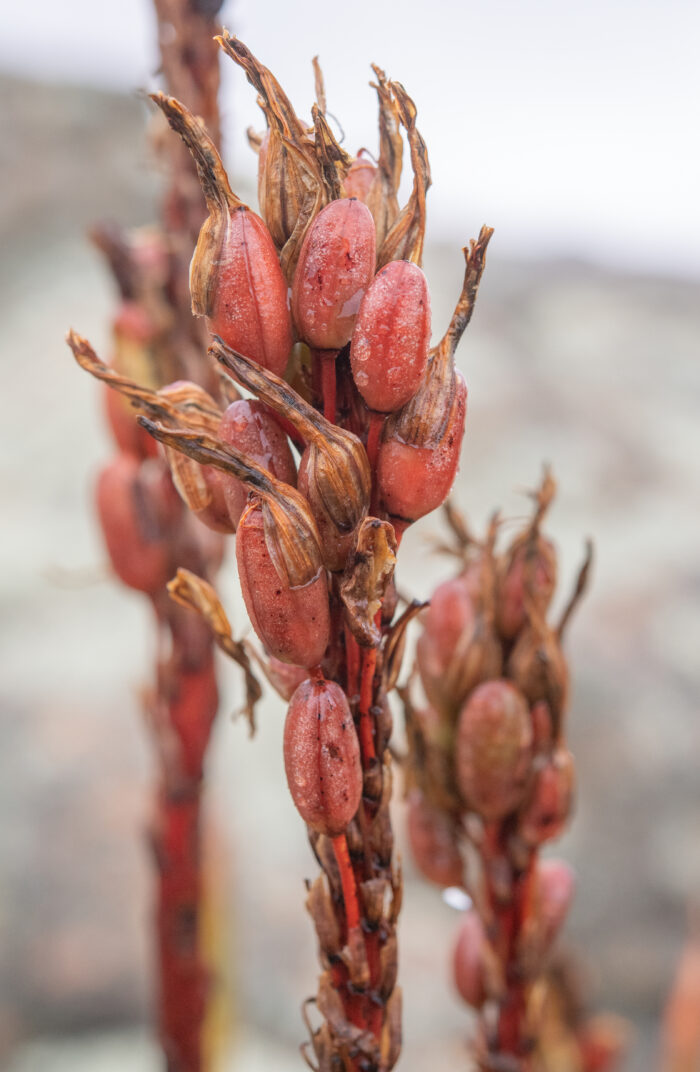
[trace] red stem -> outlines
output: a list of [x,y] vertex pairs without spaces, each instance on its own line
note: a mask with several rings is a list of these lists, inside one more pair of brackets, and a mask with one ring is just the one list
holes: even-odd
[[360,671],[360,650],[357,641],[346,623],[344,627],[345,639],[346,665],[346,690],[348,698],[351,702],[359,693]]
[[376,464],[380,440],[385,420],[385,414],[371,411],[369,417],[369,425],[366,451],[373,475],[376,468]]
[[356,880],[350,858],[346,835],[344,833],[332,838],[332,842],[339,871],[344,901],[347,931],[352,931],[360,926],[360,916]]
[[376,759],[371,712],[374,676],[377,662],[377,652],[376,648],[362,650],[362,665],[360,689],[359,720],[359,735],[364,768],[372,760]]
[[315,350],[314,354],[316,361],[320,363],[321,390],[323,402],[323,416],[333,424],[336,420],[336,366],[337,350]]

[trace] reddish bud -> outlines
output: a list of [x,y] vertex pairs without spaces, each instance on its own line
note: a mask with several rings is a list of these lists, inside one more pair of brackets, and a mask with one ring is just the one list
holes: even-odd
[[526,844],[534,847],[560,836],[565,827],[571,812],[574,791],[575,775],[573,757],[566,748],[557,748],[552,755],[544,761],[537,771],[527,800],[518,817],[518,833]]
[[381,412],[391,412],[401,408],[418,390],[426,370],[430,332],[430,302],[427,281],[419,266],[404,260],[390,262],[375,277],[363,297],[353,334],[350,356],[354,382],[369,408]]
[[305,822],[316,832],[332,837],[340,835],[357,812],[362,794],[362,772],[358,738],[345,694],[336,683],[324,680],[307,680],[298,687],[290,703],[284,729],[284,755],[287,780],[294,803]]
[[442,887],[463,885],[463,873],[464,865],[459,851],[457,831],[454,823],[447,813],[432,806],[418,789],[410,793],[408,804],[408,837],[416,866],[427,879]]
[[374,274],[376,242],[374,222],[368,208],[355,198],[345,198],[331,202],[316,216],[305,237],[295,271],[292,289],[292,307],[294,319],[301,338],[315,349],[338,350],[349,342],[363,295]]
[[126,399],[107,386],[104,392],[104,404],[106,417],[116,443],[121,450],[131,454],[140,459],[157,456],[158,450],[157,443],[137,424],[135,412]]
[[305,583],[292,584],[278,572],[279,551],[275,546],[276,534],[268,529],[261,505],[252,503],[243,514],[237,530],[236,551],[241,588],[250,620],[255,631],[269,653],[284,662],[311,668],[320,664],[330,639],[330,617],[327,578],[319,560],[316,570]]
[[557,574],[556,552],[552,542],[537,534],[534,539],[519,542],[505,557],[501,564],[498,583],[497,620],[500,633],[506,639],[513,639],[526,624],[528,619],[525,607],[526,593],[541,613],[546,612],[555,590]]
[[458,788],[466,804],[488,821],[501,819],[517,808],[526,792],[532,756],[532,730],[528,707],[522,694],[509,682],[501,679],[480,684],[472,693],[460,714],[456,742],[456,777]]
[[362,202],[367,204],[368,197],[378,171],[378,167],[367,154],[367,150],[361,149],[353,161],[343,182],[343,197],[348,198],[356,198]]
[[[223,441],[235,447],[252,459],[278,479],[291,486],[296,485],[296,468],[287,437],[265,405],[259,402],[241,399],[232,403],[223,414],[219,427],[218,433]],[[237,526],[247,503],[248,489],[245,483],[232,476],[223,475],[224,492],[229,515],[234,526]]]
[[120,454],[99,475],[96,491],[97,507],[101,525],[113,568],[123,583],[129,587],[152,595],[164,587],[172,572],[166,526],[167,515],[178,502],[167,473],[158,461],[142,463],[135,456]]

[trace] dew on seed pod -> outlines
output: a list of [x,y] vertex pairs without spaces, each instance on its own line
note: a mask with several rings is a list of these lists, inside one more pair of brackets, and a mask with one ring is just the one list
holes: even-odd
[[194,158],[209,213],[200,233],[190,270],[190,284],[193,314],[208,317],[213,332],[221,336],[227,343],[264,367],[280,373],[284,371],[293,342],[288,302],[287,284],[281,269],[274,243],[263,220],[249,209],[232,191],[220,157],[202,122],[174,98],[157,93],[151,97],[162,110],[171,126],[182,138]]
[[527,845],[536,847],[561,835],[570,817],[575,785],[575,771],[572,754],[565,748],[559,747],[548,757],[544,757],[538,762],[527,798],[518,816],[518,834]]
[[334,571],[343,569],[348,555],[355,542],[358,528],[367,513],[370,498],[371,476],[366,451],[357,436],[325,419],[286,382],[267,370],[260,369],[244,357],[222,344],[220,340],[215,340],[209,351],[238,382],[250,390],[293,426],[308,444],[301,458],[297,483],[300,493],[306,497],[319,532],[324,563],[327,569]]
[[536,877],[537,886],[536,901],[543,949],[550,946],[558,934],[571,906],[575,892],[575,876],[569,865],[562,860],[551,859],[538,862]]
[[456,987],[463,1000],[475,1009],[480,1009],[488,997],[485,986],[483,959],[483,952],[486,941],[486,937],[481,920],[474,909],[470,909],[465,913],[460,926],[453,956],[453,974]]
[[300,336],[308,345],[318,350],[338,350],[350,341],[362,298],[374,274],[376,245],[374,222],[368,208],[356,198],[343,198],[330,203],[315,217],[305,237],[296,267],[292,288],[292,309],[295,323]]
[[458,848],[458,834],[454,820],[444,811],[431,805],[420,790],[414,790],[409,794],[407,826],[409,842],[416,865],[424,877],[442,887],[463,885],[464,864]]
[[179,504],[163,464],[156,459],[144,463],[134,456],[121,453],[110,462],[99,475],[96,490],[97,510],[113,569],[123,583],[129,587],[153,595],[164,587],[172,572],[167,531],[167,520],[175,517]]
[[509,681],[499,679],[481,684],[470,695],[459,716],[456,744],[456,778],[459,791],[466,805],[477,812],[487,821],[498,820],[513,812],[522,801],[528,786],[532,756],[532,729],[528,707],[524,697]]
[[290,702],[284,729],[284,758],[288,785],[296,807],[305,822],[316,832],[331,837],[342,834],[359,807],[362,791],[362,773],[359,742],[347,700],[341,688],[333,682],[321,679],[304,681],[296,690]]
[[[237,448],[256,462],[278,479],[291,486],[296,486],[296,467],[287,437],[267,407],[259,401],[239,399],[228,406],[221,419],[218,432],[223,441]],[[234,526],[237,526],[247,503],[248,489],[245,483],[232,476],[224,476],[224,492],[228,511]]]
[[353,378],[368,407],[374,411],[386,413],[400,409],[418,390],[426,370],[430,333],[430,300],[426,277],[418,266],[407,261],[399,260],[390,263],[375,276],[364,295],[353,332],[350,355]]

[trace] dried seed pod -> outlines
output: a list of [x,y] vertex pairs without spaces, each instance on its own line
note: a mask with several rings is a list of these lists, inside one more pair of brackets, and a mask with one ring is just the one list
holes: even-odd
[[126,586],[153,595],[164,587],[172,571],[166,521],[177,509],[178,502],[163,463],[156,460],[144,463],[132,455],[120,454],[103,469],[98,478],[96,492],[97,510],[113,569]]
[[377,647],[381,640],[381,630],[375,619],[381,605],[387,585],[393,574],[396,561],[397,544],[393,528],[390,524],[373,517],[366,517],[359,527],[356,545],[346,564],[339,591],[345,610],[345,617],[349,627],[358,643],[364,647]]
[[212,330],[232,346],[263,366],[279,373],[284,371],[293,344],[288,304],[287,283],[281,270],[275,246],[263,221],[235,196],[218,153],[202,122],[174,98],[158,93],[152,96],[174,130],[181,136],[194,158],[207,204],[209,215],[201,229],[190,271],[190,284],[193,314],[209,318]]
[[407,829],[409,841],[416,866],[427,879],[442,887],[463,885],[464,864],[459,849],[459,840],[458,831],[453,820],[446,812],[431,805],[420,790],[413,790],[409,796]]
[[355,198],[344,198],[329,203],[314,219],[303,242],[292,285],[292,312],[300,337],[310,346],[319,350],[338,350],[349,342],[363,295],[374,274],[375,266],[375,229],[371,214],[365,205]]
[[426,194],[431,182],[431,178],[426,145],[416,126],[417,108],[400,83],[389,81],[388,86],[395,101],[398,117],[406,132],[414,178],[412,190],[407,203],[392,223],[378,251],[378,268],[395,259],[406,259],[421,265],[426,221]]
[[399,108],[391,90],[391,84],[382,69],[373,64],[373,70],[377,80],[372,86],[377,92],[379,107],[379,155],[376,173],[367,195],[366,202],[374,218],[377,238],[377,248],[380,249],[388,232],[399,214],[398,191],[402,171],[403,141],[400,126]]
[[567,664],[557,635],[532,607],[530,613],[532,622],[522,629],[509,656],[507,664],[507,675],[526,697],[531,706],[543,700],[547,703],[552,720],[554,738],[558,738],[561,728],[562,718],[567,706],[569,690],[569,676]]
[[418,390],[425,373],[430,335],[430,300],[427,281],[421,269],[407,261],[397,260],[391,262],[376,275],[366,291],[361,303],[352,338],[350,357],[354,382],[371,410],[386,413],[400,409]]
[[298,489],[307,499],[319,530],[325,567],[331,570],[343,569],[349,552],[356,538],[357,529],[368,511],[371,486],[371,475],[365,450],[357,436],[325,419],[284,381],[228,348],[219,340],[215,340],[209,351],[237,381],[254,393],[295,428],[308,443],[299,465]]
[[[166,455],[175,485],[188,508],[208,527],[218,532],[231,533],[236,530],[230,516],[226,495],[226,486],[230,478],[219,470],[209,466],[203,466],[175,450],[166,448]],[[159,390],[159,397],[172,403],[191,427],[212,434],[216,434],[220,423],[221,413],[215,401],[204,389],[189,381],[177,381]]]
[[255,88],[269,129],[260,147],[258,179],[258,192],[261,211],[280,254],[281,267],[287,279],[291,281],[304,237],[311,221],[328,201],[340,196],[341,184],[352,160],[334,138],[324,116],[325,109],[320,79],[316,79],[320,107],[313,108],[314,135],[297,117],[287,95],[269,70],[263,66],[243,43],[225,31],[217,40],[227,55],[243,68],[249,81]]
[[318,531],[306,501],[296,490],[273,477],[259,465],[234,448],[213,437],[179,429],[169,429],[142,417],[138,421],[159,441],[184,453],[204,465],[212,465],[246,482],[260,497],[249,505],[237,529],[236,551],[242,590],[253,628],[269,653],[285,662],[313,668],[320,662],[330,639],[330,610],[326,575],[323,569]]
[[500,679],[481,684],[474,690],[460,713],[456,741],[456,779],[458,788],[466,805],[477,812],[487,821],[500,820],[516,809],[522,801],[527,789],[532,757],[532,730],[528,707],[524,697],[510,682]]
[[[228,406],[221,419],[218,434],[224,442],[230,444],[255,461],[277,479],[291,486],[296,486],[296,467],[287,437],[265,405],[257,401],[240,399]],[[248,491],[247,485],[234,477],[223,476],[226,504],[233,526],[237,526],[247,503]]]
[[344,198],[356,198],[366,204],[371,189],[378,171],[378,165],[374,163],[365,149],[360,149],[357,156],[352,162],[343,183],[342,194]]
[[561,835],[570,816],[574,792],[575,774],[573,757],[567,749],[560,747],[538,765],[528,798],[518,816],[518,834],[527,846],[536,847]]
[[287,780],[294,803],[305,822],[316,832],[332,837],[342,834],[359,807],[362,790],[362,776],[359,743],[347,700],[341,688],[333,682],[321,679],[304,681],[295,692],[290,703],[284,729],[284,755]]
[[453,956],[453,973],[455,984],[460,995],[466,1003],[479,1010],[488,997],[485,985],[483,958],[483,952],[487,941],[483,925],[476,911],[470,909],[465,914],[462,920]]
[[391,516],[409,523],[434,510],[445,501],[456,476],[466,413],[467,388],[462,377],[454,368],[454,351],[471,317],[485,261],[485,254],[492,231],[485,226],[465,254],[466,266],[462,291],[446,334],[433,352],[420,388],[407,404],[387,421],[377,460],[377,487],[382,502]]
[[555,939],[567,915],[575,894],[575,875],[569,865],[563,861],[554,859],[539,861],[537,868],[537,911],[543,951],[547,949]]
[[556,484],[547,469],[541,486],[534,494],[536,508],[531,524],[517,536],[500,561],[498,575],[497,622],[500,633],[506,639],[514,639],[528,621],[526,602],[530,603],[542,616],[546,613],[555,590],[557,577],[557,561],[556,552],[551,542],[541,535],[540,528],[542,520],[555,494]]

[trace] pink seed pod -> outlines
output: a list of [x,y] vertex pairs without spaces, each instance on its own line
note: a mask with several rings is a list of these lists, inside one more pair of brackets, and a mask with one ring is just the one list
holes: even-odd
[[171,510],[179,505],[171,484],[169,489],[163,486],[164,475],[170,485],[168,473],[156,459],[150,463],[141,463],[134,455],[120,454],[103,469],[98,478],[96,491],[97,509],[112,567],[123,583],[129,587],[153,595],[164,587],[172,572],[165,522]]
[[201,120],[195,117],[175,98],[157,92],[151,97],[164,113],[173,130],[179,134],[194,158],[209,214],[201,229],[190,270],[190,285],[193,314],[208,317],[212,330],[229,345],[264,367],[281,374],[285,369],[293,341],[288,302],[288,287],[280,265],[275,245],[263,220],[249,209],[232,191],[221,159]]
[[428,405],[428,392],[421,387],[403,409],[389,419],[379,450],[377,464],[377,483],[382,502],[390,516],[409,522],[415,521],[436,509],[446,500],[452,488],[457,473],[466,417],[467,392],[466,383],[459,372],[454,372],[440,396],[440,411]]
[[532,730],[528,707],[524,698],[513,685],[502,679],[482,683],[474,690],[460,713],[456,741],[456,778],[459,791],[466,804],[488,821],[499,820],[515,810],[521,802],[527,789],[532,759]]
[[573,757],[566,748],[560,747],[536,769],[530,793],[518,817],[518,832],[523,841],[531,847],[536,847],[561,835],[570,816],[574,796],[575,776]]
[[451,578],[437,587],[431,596],[429,606],[421,615],[423,630],[417,642],[416,655],[419,672],[426,695],[433,706],[442,707],[446,698],[446,676],[453,658],[463,638],[472,636],[477,620],[481,600],[480,569],[477,565],[466,570],[455,578]]
[[459,852],[457,832],[454,823],[445,812],[432,806],[425,798],[421,790],[414,790],[409,794],[407,827],[409,841],[416,866],[427,879],[442,887],[463,885],[463,862]]
[[104,408],[107,421],[116,443],[121,450],[141,459],[157,456],[158,451],[157,443],[136,423],[136,416],[135,412],[126,399],[110,388],[104,387]]
[[293,665],[283,662],[273,656],[269,656],[266,664],[265,671],[268,680],[279,695],[288,702],[298,687],[308,676],[307,668]]
[[555,939],[570,909],[575,893],[575,877],[571,868],[563,861],[552,859],[539,862],[537,869],[537,913],[541,935],[542,948],[546,950]]
[[403,259],[391,262],[376,275],[363,297],[352,338],[350,357],[354,382],[369,408],[387,414],[401,408],[418,390],[426,370],[430,332],[430,300],[427,281],[421,268]]
[[362,297],[374,274],[376,250],[375,226],[369,209],[356,198],[344,198],[331,202],[317,215],[306,234],[295,271],[292,288],[292,312],[300,336],[311,348],[323,350],[338,350],[350,341]]
[[453,957],[453,972],[455,984],[460,995],[466,1003],[476,1009],[481,1008],[487,998],[484,975],[483,954],[486,941],[483,925],[475,910],[470,909],[465,914],[460,927]]
[[378,167],[367,154],[366,150],[360,149],[358,155],[353,161],[343,182],[342,190],[344,198],[356,198],[362,202],[367,203],[369,193],[378,171]]
[[505,639],[513,639],[528,622],[525,604],[526,593],[530,594],[534,604],[541,613],[545,613],[552,599],[556,585],[557,573],[556,553],[552,542],[538,534],[532,541],[521,542],[503,561],[499,570],[497,616],[499,631]]
[[[251,458],[278,479],[291,486],[296,486],[296,467],[287,437],[267,407],[261,402],[240,399],[230,404],[222,416],[218,432],[220,438]],[[232,476],[221,474],[223,478],[225,499],[229,515],[234,527],[238,525],[247,503],[248,489],[244,482]]]
[[331,838],[343,833],[359,807],[362,793],[362,773],[359,742],[347,700],[341,688],[336,683],[320,679],[304,681],[295,691],[288,710],[284,731],[284,758],[288,785],[296,807],[303,819],[315,831]]
[[326,575],[319,562],[316,573],[304,584],[292,586],[285,582],[278,572],[267,542],[263,509],[257,502],[251,502],[241,518],[236,535],[236,555],[242,592],[252,626],[268,652],[283,662],[311,668],[320,664],[330,639],[330,610]]

